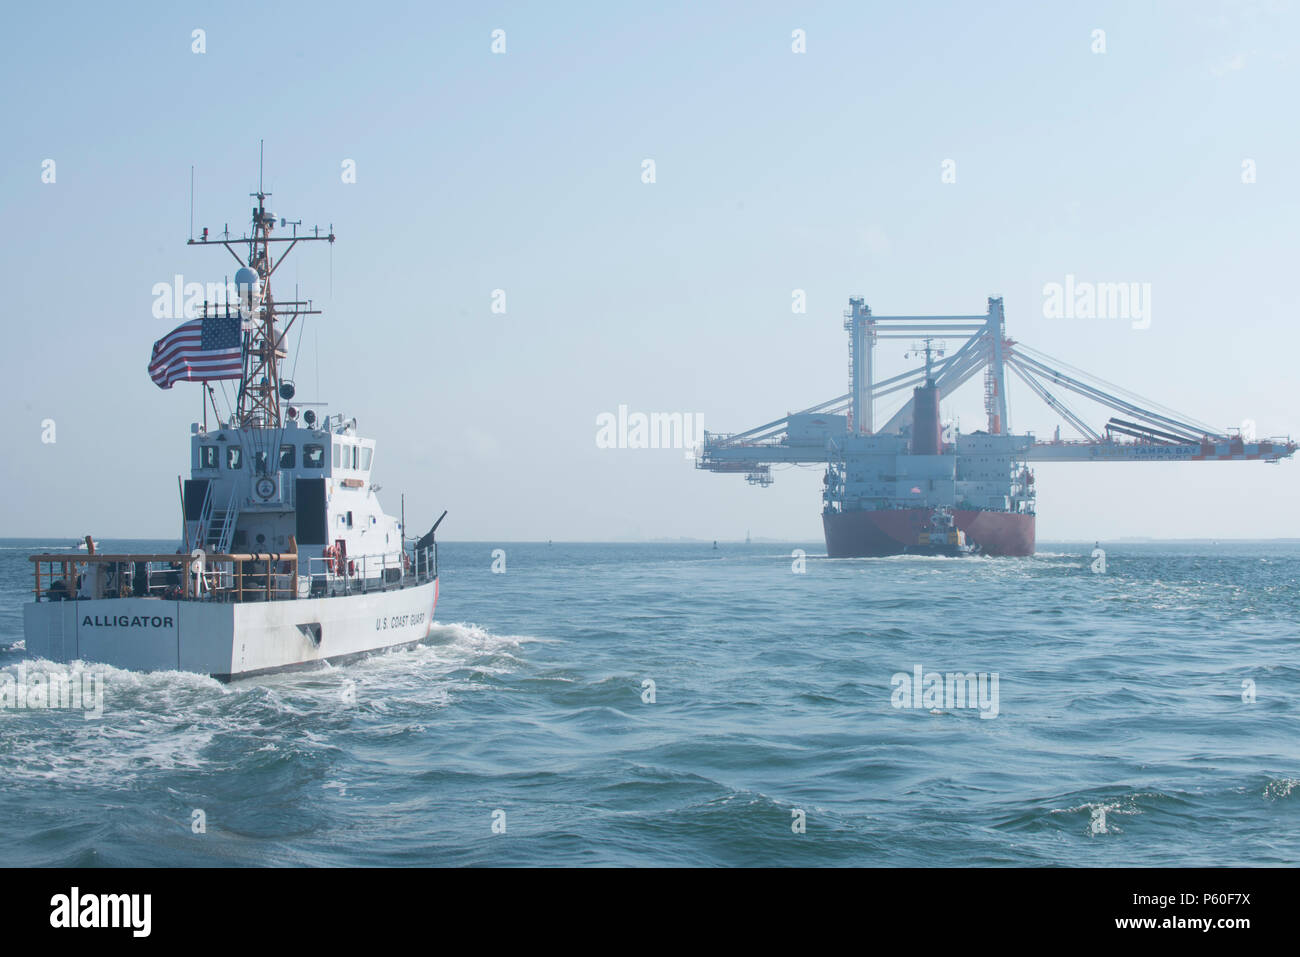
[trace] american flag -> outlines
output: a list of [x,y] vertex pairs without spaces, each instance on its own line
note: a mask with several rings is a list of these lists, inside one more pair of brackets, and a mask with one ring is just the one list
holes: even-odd
[[184,323],[154,344],[149,369],[150,376],[160,388],[169,389],[177,381],[202,381],[240,378],[242,374],[241,319],[236,315],[200,318]]

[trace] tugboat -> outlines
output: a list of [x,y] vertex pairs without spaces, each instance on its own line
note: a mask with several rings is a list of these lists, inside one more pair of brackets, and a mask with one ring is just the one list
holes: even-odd
[[[180,545],[173,554],[103,554],[90,544],[85,553],[34,554],[35,600],[23,608],[27,653],[55,662],[92,661],[137,671],[180,670],[229,680],[344,661],[380,651],[416,645],[429,635],[439,592],[436,531],[446,512],[418,539],[406,537],[403,519],[383,513],[372,478],[376,442],[359,434],[356,419],[294,404],[295,388],[282,374],[287,333],[305,316],[320,314],[307,300],[276,301],[271,292],[271,276],[298,243],[336,240],[333,230],[273,237],[275,222],[259,183],[249,236],[189,239],[189,246],[222,246],[239,261],[236,302],[204,303],[200,314],[155,343],[148,371],[164,390],[178,381],[198,381],[204,393],[203,420],[191,425],[190,477],[181,484]],[[223,416],[210,380],[238,380],[236,399]],[[217,420],[208,428],[209,400]]]
[[966,557],[978,554],[979,546],[968,541],[964,531],[956,527],[952,510],[941,506],[932,513],[929,524],[918,533],[916,541],[905,546],[903,553],[950,557]]

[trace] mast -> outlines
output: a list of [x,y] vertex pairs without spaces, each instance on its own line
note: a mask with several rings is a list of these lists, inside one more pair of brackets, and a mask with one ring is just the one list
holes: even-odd
[[[314,227],[311,235],[297,235],[298,224],[281,220],[281,225],[293,225],[293,235],[274,237],[275,217],[266,207],[266,200],[271,194],[263,190],[260,169],[258,191],[249,195],[257,200],[252,213],[252,233],[239,239],[209,237],[205,227],[200,240],[190,239],[188,245],[223,245],[241,266],[235,278],[244,333],[243,368],[238,390],[234,422],[237,427],[275,429],[282,428],[281,399],[292,397],[281,393],[281,361],[288,356],[283,346],[287,334],[299,316],[320,314],[320,310],[310,308],[310,300],[276,301],[271,290],[271,280],[275,271],[298,242],[335,241],[332,223],[326,235],[321,235],[319,227]],[[272,252],[273,244],[288,244],[276,258]],[[236,247],[246,245],[248,251],[242,257]]]
[[924,386],[929,387],[935,386],[936,382],[933,370],[933,359],[934,355],[943,356],[946,352],[946,344],[941,342],[937,347],[933,345],[935,337],[925,337],[922,344],[914,343],[911,349],[905,354],[905,358],[920,355],[924,355]]

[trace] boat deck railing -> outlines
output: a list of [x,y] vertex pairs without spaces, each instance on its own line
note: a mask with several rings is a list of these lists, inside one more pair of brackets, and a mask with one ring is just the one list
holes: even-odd
[[404,551],[399,559],[389,555],[311,558],[301,561],[297,553],[204,554],[200,556],[178,554],[41,554],[29,556],[35,571],[35,600],[39,602],[130,597],[213,602],[279,601],[356,594],[405,588],[435,580],[438,574],[437,543],[424,548]]

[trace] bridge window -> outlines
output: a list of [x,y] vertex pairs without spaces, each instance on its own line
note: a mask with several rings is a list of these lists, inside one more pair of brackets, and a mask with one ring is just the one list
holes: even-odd
[[320,444],[306,444],[303,448],[303,464],[304,468],[315,469],[320,469],[324,467],[324,446]]
[[351,443],[334,443],[334,468],[357,469],[358,465],[358,449],[356,445]]
[[293,469],[296,465],[296,446],[289,444],[281,445],[280,453],[279,466],[282,469]]
[[267,474],[267,455],[266,451],[257,451],[255,454],[255,471],[259,474]]
[[366,447],[361,447],[361,463],[360,468],[363,470],[369,470],[371,465],[373,449]]
[[229,446],[226,450],[226,468],[229,470],[237,470],[242,469],[243,461],[243,449],[238,446]]
[[219,466],[218,463],[218,451],[216,446],[212,445],[201,445],[199,452],[199,468],[204,469],[217,470]]

